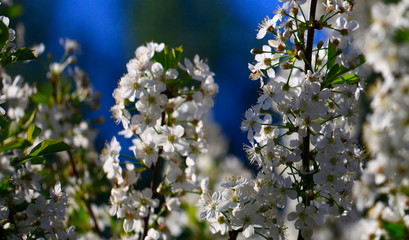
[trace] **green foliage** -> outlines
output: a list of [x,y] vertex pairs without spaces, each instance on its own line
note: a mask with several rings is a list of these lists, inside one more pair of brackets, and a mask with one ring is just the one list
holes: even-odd
[[33,53],[32,50],[25,48],[20,48],[14,51],[13,51],[11,47],[10,47],[5,50],[6,51],[1,52],[0,57],[0,65],[4,66],[8,65],[12,63],[23,61],[36,59],[36,58]]
[[8,41],[9,37],[9,29],[6,24],[2,21],[0,21],[0,49],[3,49],[6,45]]
[[329,39],[328,44],[328,46],[327,69],[332,69],[330,68],[334,65],[336,58],[336,47]]
[[57,139],[51,139],[51,138],[45,140],[34,147],[31,151],[29,155],[32,156],[37,156],[50,154],[65,151],[72,149],[73,148],[62,141]]
[[[183,50],[182,46],[177,47],[170,50],[166,45],[162,52],[155,53],[152,61],[161,63],[163,67],[165,72],[169,69],[178,69],[178,63],[182,61],[182,56]],[[185,71],[181,71],[183,72],[179,72],[178,78],[174,80],[167,80],[166,84],[168,93],[171,96],[176,96],[177,92],[181,89],[186,87],[190,88],[192,87],[196,89],[200,87],[200,82],[196,81],[192,81],[192,77],[188,75]]]
[[328,55],[328,60],[327,64],[332,67],[327,68],[329,69],[323,81],[322,86],[323,87],[328,87],[335,84],[343,84],[341,83],[346,82],[349,84],[355,84],[359,82],[360,80],[359,76],[355,74],[345,74],[358,67],[365,63],[365,59],[363,55],[359,55],[358,58],[360,62],[356,65],[349,68],[347,68],[343,66],[338,65],[340,64],[330,65],[333,64],[331,60],[331,54],[334,59],[335,62],[335,58],[333,54],[333,53],[329,54]]
[[15,18],[19,17],[23,14],[24,10],[22,5],[12,5],[14,6],[10,6],[7,10],[5,15],[9,17],[10,18]]
[[32,144],[37,137],[38,137],[41,132],[41,129],[34,125],[32,125],[28,128],[27,133],[27,140],[31,142]]
[[344,84],[342,83],[346,82],[351,85],[354,84],[358,83],[360,81],[360,77],[358,75],[354,74],[350,73],[352,74],[346,74],[336,79],[329,84],[333,85],[338,84]]
[[393,37],[394,41],[401,44],[408,43],[409,43],[409,29],[405,28],[401,29],[400,29],[394,33]]
[[183,52],[183,48],[184,47],[180,46],[176,48],[172,48],[169,52],[169,48],[165,45],[164,51],[156,53],[152,60],[155,62],[160,62],[162,65],[165,71],[171,68],[175,68],[174,69],[178,67],[178,62],[182,61],[181,60],[181,55]]
[[4,141],[0,148],[0,152],[6,152],[11,151],[15,149],[23,149],[27,147],[31,146],[31,143],[27,140],[23,138],[9,138]]
[[406,228],[405,223],[401,221],[399,222],[390,222],[382,220],[381,219],[381,224],[384,229],[388,232],[390,238],[398,240],[399,239],[408,239],[409,237],[409,233],[407,229]]
[[389,4],[396,4],[400,2],[402,0],[383,0],[384,3]]

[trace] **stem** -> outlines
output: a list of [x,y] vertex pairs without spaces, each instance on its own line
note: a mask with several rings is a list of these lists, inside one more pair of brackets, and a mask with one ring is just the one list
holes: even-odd
[[[158,153],[158,159],[156,163],[151,165],[152,176],[151,183],[150,187],[152,192],[152,199],[154,199],[157,195],[156,189],[155,189],[159,171],[161,157],[160,159],[163,149],[160,149]],[[148,214],[144,219],[143,217],[144,224],[144,228],[143,233],[141,236],[140,240],[144,240],[147,235],[149,228],[149,220],[151,213],[151,208],[149,208]],[[162,126],[167,124],[166,117],[166,113],[162,111],[162,117],[161,124]],[[158,133],[156,129],[154,130]]]
[[[156,184],[156,182],[159,170],[160,160],[162,158],[158,157],[158,160],[156,164],[151,166],[152,174],[151,185],[150,187],[152,191],[152,199],[156,197],[157,193],[155,188]],[[144,223],[144,230],[142,235],[141,236],[141,240],[144,240],[147,235],[149,228],[149,220],[151,211],[149,207],[148,215],[144,218],[143,217]],[[158,155],[160,156],[162,150],[160,150]]]
[[233,230],[229,231],[229,240],[236,240],[238,235],[241,231],[243,229],[239,229],[237,230]]
[[[94,222],[94,229],[97,234],[101,237],[103,237],[102,233],[98,226],[98,222],[96,217],[93,211],[90,202],[85,198],[87,197],[83,196],[83,201],[84,201],[88,211],[90,215]],[[69,158],[71,166],[73,170],[73,172],[77,180],[81,179],[80,178],[78,171],[77,171],[73,153],[72,152],[71,150],[68,150]]]
[[[305,55],[305,68],[304,70],[307,74],[308,70],[313,71],[311,67],[314,36],[315,31],[313,21],[314,23],[315,17],[317,4],[317,0],[311,0],[310,5],[309,25],[307,39]],[[303,169],[306,175],[302,181],[309,181],[310,177],[308,174],[310,166],[310,131],[308,127],[307,131],[307,135],[303,139],[303,148],[302,157]],[[309,206],[309,201],[307,195],[303,200],[305,206]],[[300,231],[298,235],[298,240],[302,240],[304,239]],[[307,190],[307,186],[303,187],[304,192]]]

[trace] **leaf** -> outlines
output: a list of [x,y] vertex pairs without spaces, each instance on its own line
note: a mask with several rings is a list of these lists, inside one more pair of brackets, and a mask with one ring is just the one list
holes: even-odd
[[43,104],[49,104],[49,100],[48,96],[42,93],[38,92],[36,94],[31,97],[34,102],[34,103]]
[[6,17],[7,15],[10,18],[16,18],[20,17],[23,13],[24,9],[23,11],[23,6],[21,5],[14,5],[10,7],[9,8],[7,11]]
[[27,131],[27,140],[31,142],[31,143],[35,142],[33,141],[38,137],[41,132],[41,129],[34,125],[31,125]]
[[359,64],[353,66],[353,70],[354,69],[362,65],[366,62],[365,56],[362,54],[361,54],[358,56],[359,62],[360,60]]
[[27,140],[22,138],[14,139],[10,139],[10,138],[3,141],[3,145],[0,148],[0,152],[5,152],[16,149],[23,149],[29,146],[31,146],[31,143]]
[[37,156],[35,157],[31,157],[26,159],[23,163],[24,163],[29,160],[31,161],[31,164],[45,164],[46,160],[43,156]]
[[3,49],[6,45],[8,41],[9,37],[9,29],[6,24],[2,21],[0,21],[0,49]]
[[323,81],[323,87],[326,87],[331,80],[335,78],[337,73],[339,69],[339,65],[337,64],[331,67],[326,75],[324,80]]
[[10,123],[10,121],[5,117],[1,115],[0,116],[0,127],[3,129],[7,129]]
[[346,82],[351,85],[359,82],[360,80],[359,76],[351,73],[352,74],[346,74],[342,76],[341,77],[336,79],[329,84],[333,84],[331,85],[339,84],[344,84],[342,83]]
[[[322,86],[327,88],[328,84],[338,84],[333,82],[336,81],[341,77],[339,76],[341,76],[348,72],[352,70],[353,69],[349,69],[343,66],[339,66],[338,64],[335,64],[329,71],[326,76],[324,80]],[[361,63],[358,65],[357,66],[361,65]],[[353,84],[352,82],[349,84]]]
[[37,109],[35,109],[31,112],[27,112],[24,117],[24,118],[20,120],[20,123],[23,124],[23,127],[26,128],[30,127],[33,123],[35,119],[37,113]]
[[176,70],[178,68],[178,64],[181,60],[181,57],[183,52],[183,48],[184,47],[180,46],[174,49],[172,49],[173,61],[171,65],[171,68],[175,68]]
[[396,4],[400,2],[400,0],[383,0],[384,3],[389,4]]
[[25,48],[20,48],[14,51],[13,52],[10,46],[5,52],[2,52],[0,60],[0,64],[3,66],[5,66],[9,64],[21,61],[31,60],[36,59],[36,58],[33,53],[32,50]]
[[16,121],[11,121],[13,122],[10,122],[8,130],[8,136],[6,137],[13,137],[17,136],[17,134],[21,131],[20,127]]
[[328,48],[327,65],[327,69],[329,69],[334,65],[336,58],[336,46],[330,41],[332,40],[328,40]]
[[46,139],[34,147],[31,151],[29,155],[32,156],[36,156],[50,154],[64,151],[72,149],[73,148],[62,141],[57,139]]
[[39,164],[45,164],[46,160],[43,156],[34,156],[32,157],[30,156],[26,156],[22,158],[15,158],[11,160],[11,164],[14,166],[22,165],[28,161],[30,161],[32,165]]
[[396,222],[390,222],[382,220],[381,219],[381,224],[384,229],[388,232],[391,239],[407,239],[409,236],[409,234],[404,223],[403,222],[399,222],[395,223]]
[[15,57],[15,61],[23,61],[36,59],[35,55],[33,54],[33,50],[25,48],[19,48],[11,55]]

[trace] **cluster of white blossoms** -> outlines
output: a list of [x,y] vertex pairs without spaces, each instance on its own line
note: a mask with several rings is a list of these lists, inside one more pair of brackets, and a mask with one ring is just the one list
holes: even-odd
[[[8,167],[9,173],[14,172],[12,176],[8,176],[6,172],[2,172],[2,181],[9,180],[15,190],[10,197],[10,192],[7,193],[3,192],[0,198],[0,224],[2,236],[8,239],[31,239],[31,236],[35,236],[35,232],[43,231],[47,239],[76,239],[75,227],[73,226],[66,229],[64,222],[66,220],[65,213],[67,202],[67,194],[62,191],[60,182],[57,182],[56,185],[49,190],[49,199],[39,193],[44,190],[40,186],[40,176],[36,171],[32,169],[30,162],[20,168]],[[1,162],[10,161],[10,156],[1,156],[1,158],[6,160]],[[12,232],[15,234],[8,234]]]
[[371,89],[371,112],[364,127],[364,139],[371,155],[360,181],[356,186],[355,193],[358,209],[363,211],[365,215],[360,227],[362,239],[407,239],[409,235],[409,157],[409,94],[409,73],[408,56],[409,43],[408,39],[409,33],[409,1],[405,0],[391,3],[384,3],[376,0],[371,9],[372,15],[372,22],[361,42],[368,61],[375,71],[381,74],[383,80],[379,80]]
[[[67,229],[64,223],[66,219],[65,214],[67,202],[67,195],[62,190],[60,182],[57,182],[49,191],[49,197],[45,198],[42,194],[44,190],[40,183],[42,178],[38,171],[32,167],[31,162],[27,161],[24,165],[16,166],[15,160],[24,157],[22,150],[16,148],[22,148],[17,142],[22,141],[17,137],[22,137],[17,122],[26,114],[25,110],[29,102],[29,98],[36,89],[31,87],[18,75],[14,80],[1,69],[2,75],[2,93],[0,96],[5,106],[8,118],[2,117],[2,130],[0,136],[2,140],[0,158],[0,181],[2,185],[0,192],[0,235],[5,238],[10,239],[30,239],[42,230],[46,239],[76,239],[76,234],[73,226]],[[5,122],[10,121],[15,130],[5,128]],[[15,136],[7,137],[11,134],[17,134]],[[20,107],[17,103],[21,103]]]
[[[48,181],[60,181],[65,182],[69,200],[67,206],[66,217],[68,224],[76,224],[79,231],[78,238],[87,238],[81,234],[85,231],[94,238],[102,237],[102,231],[110,225],[106,216],[106,206],[96,202],[100,194],[107,191],[109,183],[105,177],[94,144],[98,131],[92,127],[91,121],[81,113],[85,110],[94,110],[99,106],[98,94],[94,91],[86,73],[78,67],[75,53],[79,52],[80,45],[74,40],[61,38],[60,43],[64,49],[64,56],[58,61],[51,61],[48,66],[47,76],[51,87],[51,93],[38,93],[36,97],[38,103],[34,124],[40,128],[41,132],[34,141],[33,147],[47,139],[60,139],[74,148],[68,151],[57,153],[58,157],[48,162],[51,168],[44,167],[42,171],[49,175]],[[78,220],[77,216],[88,219],[87,224],[77,225]],[[46,47],[40,45],[36,50],[36,55],[41,56]],[[92,186],[98,181],[102,187]],[[83,189],[87,189],[85,194]]]
[[[169,50],[165,45],[151,42],[144,46],[138,47],[135,52],[136,57],[127,64],[127,72],[120,80],[113,94],[117,104],[111,108],[113,116],[125,128],[118,133],[126,138],[132,138],[132,145],[129,149],[133,152],[134,156],[128,156],[120,154],[121,146],[115,137],[106,146],[100,157],[103,163],[103,168],[107,176],[115,184],[111,192],[109,213],[123,220],[123,229],[134,238],[147,239],[168,239],[171,235],[168,224],[164,219],[169,216],[169,212],[181,210],[181,197],[189,192],[201,192],[201,180],[196,173],[196,163],[199,156],[207,151],[207,145],[203,119],[208,111],[213,105],[213,99],[218,90],[218,85],[214,83],[213,75],[206,62],[202,60],[196,55],[193,62],[185,58],[183,65],[180,61],[181,48]],[[135,186],[147,178],[143,177],[138,181],[141,173],[149,169],[151,170],[150,186],[140,189]],[[166,170],[162,175],[161,169]]]
[[[231,240],[235,239],[240,232],[246,238],[257,236],[267,239],[285,239],[286,221],[294,221],[295,228],[299,230],[302,238],[311,238],[314,226],[323,224],[327,216],[345,220],[352,208],[351,192],[354,180],[361,171],[360,163],[363,155],[351,133],[352,126],[358,123],[358,100],[362,87],[357,67],[363,63],[363,57],[343,50],[350,46],[353,33],[358,27],[358,22],[349,20],[354,5],[354,1],[327,1],[325,14],[314,20],[316,1],[312,1],[310,18],[306,20],[303,5],[307,1],[287,0],[272,19],[267,17],[260,27],[256,38],[273,37],[260,49],[252,49],[256,64],[249,64],[252,80],[260,79],[262,92],[256,104],[246,111],[241,127],[242,131],[247,131],[249,144],[244,147],[251,163],[259,168],[256,178],[232,177],[220,186],[219,190],[211,194],[203,194],[202,199],[205,209],[200,216],[209,221],[213,232],[228,233]],[[313,32],[324,28],[329,30],[328,45],[321,41],[313,49]],[[288,201],[296,201],[296,208],[287,213],[280,210],[285,208]],[[276,65],[282,67],[278,75],[276,72]]]
[[[43,194],[44,188],[40,183],[42,177],[36,169],[32,167],[31,161],[27,159],[27,147],[33,144],[29,139],[27,131],[33,120],[33,116],[28,109],[32,95],[36,93],[36,88],[24,82],[23,78],[19,75],[13,78],[6,73],[4,69],[0,67],[1,86],[0,99],[1,125],[0,138],[0,181],[1,185],[0,194],[0,235],[2,239],[31,239],[39,235],[48,239],[76,239],[76,234],[73,226],[67,229],[63,223],[65,219],[65,212],[67,201],[67,195],[62,190],[60,182],[50,187],[49,194]],[[4,30],[10,24],[7,17],[1,16],[0,18],[3,23],[2,33],[1,65],[17,60],[11,58],[14,51],[21,51],[21,49],[14,49],[14,39],[15,33],[13,29]]]
[[[74,69],[70,69],[69,76],[76,86],[69,92],[65,89],[60,89],[64,86],[63,83],[57,83],[62,78],[68,67],[76,63],[76,58],[72,53],[78,51],[79,46],[76,41],[69,39],[61,39],[60,43],[64,47],[65,53],[65,57],[59,62],[53,62],[49,64],[49,70],[47,75],[51,83],[56,85],[53,90],[55,99],[51,102],[41,101],[38,106],[38,112],[36,116],[35,124],[43,130],[34,143],[38,143],[46,139],[51,138],[61,139],[68,144],[80,148],[92,150],[95,152],[93,144],[96,137],[96,130],[91,128],[89,123],[85,120],[76,121],[73,119],[78,119],[80,114],[79,108],[89,107],[96,102],[96,97],[90,84],[87,75],[76,65]],[[37,55],[41,55],[42,52],[36,52]],[[97,156],[94,156],[94,162]],[[43,46],[42,51],[45,51]]]

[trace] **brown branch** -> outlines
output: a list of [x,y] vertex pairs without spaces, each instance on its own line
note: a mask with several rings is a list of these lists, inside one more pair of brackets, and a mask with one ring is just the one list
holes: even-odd
[[[83,196],[83,201],[84,201],[88,211],[90,215],[94,222],[94,229],[99,236],[103,237],[102,233],[98,226],[98,222],[96,216],[93,211],[90,202],[85,198],[87,197]],[[80,178],[78,171],[77,171],[73,153],[72,154],[71,150],[68,150],[69,158],[71,166],[73,170],[73,172],[77,180],[81,179]]]
[[[155,190],[157,178],[159,173],[160,161],[160,155],[162,154],[163,150],[164,149],[160,149],[158,153],[158,159],[155,165],[152,163],[150,170],[151,168],[152,173],[151,186],[150,186],[152,193],[152,199],[156,197],[157,195],[156,188]],[[148,214],[147,216],[143,218],[144,224],[144,230],[142,235],[141,236],[140,240],[144,240],[147,235],[147,233],[149,229],[149,220],[151,212],[151,211],[150,207],[148,210]],[[162,112],[162,120],[161,124],[163,125],[166,125],[166,113],[164,112]]]
[[229,240],[236,240],[238,236],[238,235],[242,230],[243,229],[239,229],[237,230],[233,230],[229,231]]
[[[307,41],[305,53],[305,74],[308,70],[313,71],[312,67],[312,55],[314,38],[315,28],[314,23],[317,5],[317,0],[311,0],[310,5],[310,14],[308,24]],[[307,131],[307,135],[303,139],[303,148],[302,157],[303,169],[306,175],[303,179],[303,181],[310,182],[309,170],[310,166],[310,131],[308,127]],[[309,206],[309,199],[306,193],[303,199],[305,206]],[[298,240],[304,240],[303,236],[302,236],[300,231],[298,235]],[[308,187],[304,185],[303,190],[306,192],[308,189]]]

